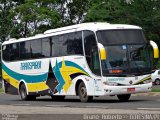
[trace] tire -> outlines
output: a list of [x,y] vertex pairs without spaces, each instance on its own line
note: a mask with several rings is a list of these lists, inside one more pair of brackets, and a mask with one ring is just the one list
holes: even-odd
[[93,98],[93,96],[87,96],[87,92],[85,84],[82,82],[79,84],[78,90],[78,94],[81,102],[87,102],[92,100]]
[[156,79],[155,81],[155,85],[160,85],[160,79]]
[[52,100],[55,101],[63,101],[65,98],[65,96],[59,96],[51,95]]
[[19,94],[20,92],[21,100],[26,101],[32,100],[36,100],[36,96],[34,95],[27,95],[27,91],[25,85],[26,84],[22,84],[20,87]]
[[117,95],[117,96],[119,100],[119,101],[124,102],[128,101],[131,95],[132,94],[125,94],[123,95]]

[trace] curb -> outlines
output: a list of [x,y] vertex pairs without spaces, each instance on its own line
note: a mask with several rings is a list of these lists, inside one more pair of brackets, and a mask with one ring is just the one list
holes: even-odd
[[132,96],[160,96],[160,92],[150,92],[146,93],[140,93],[132,94]]

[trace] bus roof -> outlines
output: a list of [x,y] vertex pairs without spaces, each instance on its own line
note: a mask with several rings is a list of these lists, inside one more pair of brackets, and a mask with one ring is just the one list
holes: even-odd
[[31,40],[36,39],[43,38],[51,36],[58,35],[71,32],[86,30],[96,31],[101,30],[105,30],[120,29],[143,29],[140,27],[132,25],[120,24],[113,24],[102,22],[94,22],[92,23],[83,23],[75,25],[68,26],[55,29],[51,29],[46,31],[42,34],[38,34],[34,36],[26,38],[15,39],[11,38],[10,40],[3,42],[3,44],[1,45],[7,44],[19,42]]

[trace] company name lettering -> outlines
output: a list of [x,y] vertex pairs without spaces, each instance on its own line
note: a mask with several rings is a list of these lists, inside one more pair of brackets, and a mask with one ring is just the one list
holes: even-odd
[[19,69],[23,70],[27,70],[36,69],[41,69],[41,61],[36,61],[32,62],[29,62],[21,63],[21,68]]

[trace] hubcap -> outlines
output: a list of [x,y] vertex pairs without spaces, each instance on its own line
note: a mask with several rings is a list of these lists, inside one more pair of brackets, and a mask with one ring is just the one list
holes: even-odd
[[160,81],[158,80],[156,80],[156,84],[159,85],[160,83]]
[[87,88],[83,87],[81,89],[81,95],[84,99],[85,98],[87,93],[86,94],[86,89]]

